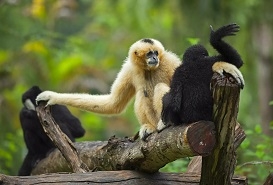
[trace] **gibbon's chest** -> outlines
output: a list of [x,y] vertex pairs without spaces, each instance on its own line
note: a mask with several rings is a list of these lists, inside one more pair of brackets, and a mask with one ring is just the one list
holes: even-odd
[[154,90],[155,86],[159,83],[169,83],[169,81],[168,77],[163,75],[164,74],[158,75],[158,71],[142,71],[142,73],[135,74],[133,78],[134,79],[134,83],[137,94],[147,98],[152,98],[154,94]]

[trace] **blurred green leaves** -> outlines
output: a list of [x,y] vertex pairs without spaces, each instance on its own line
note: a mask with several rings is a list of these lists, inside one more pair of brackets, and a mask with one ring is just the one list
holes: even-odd
[[[17,0],[15,1],[1,1],[0,6],[0,130],[0,173],[15,175],[21,163],[26,151],[18,117],[21,106],[21,94],[34,85],[38,85],[44,90],[51,90],[59,92],[79,92],[97,94],[109,93],[110,87],[128,53],[128,49],[132,43],[141,38],[151,37],[160,40],[166,48],[180,56],[186,48],[193,44],[201,43],[207,47],[209,51],[213,51],[208,42],[208,37],[210,32],[209,24],[216,28],[228,23],[235,22],[241,25],[241,30],[236,37],[230,38],[229,42],[235,47],[242,56],[246,64],[241,68],[247,85],[241,93],[239,121],[247,133],[247,138],[240,147],[238,164],[256,160],[272,160],[272,138],[263,135],[260,125],[260,120],[257,90],[257,66],[255,62],[256,53],[253,49],[251,30],[260,21],[272,21],[272,3],[258,0],[244,1],[233,0],[229,1],[198,1],[176,0],[169,1],[159,0],[127,0],[103,1],[71,0],[67,1],[55,0]],[[86,136],[79,140],[106,140],[112,135],[122,136],[135,134],[139,127],[133,111],[133,106],[131,103],[122,115],[111,117],[106,117],[70,108],[74,115],[80,119],[86,129]],[[251,177],[251,182],[260,182],[267,174],[265,169],[260,170],[261,166],[254,167],[247,165],[236,171]],[[188,160],[183,158],[165,167],[164,171],[180,171],[184,169]],[[255,179],[256,171],[259,171],[259,179]],[[269,105],[273,105],[272,100]]]

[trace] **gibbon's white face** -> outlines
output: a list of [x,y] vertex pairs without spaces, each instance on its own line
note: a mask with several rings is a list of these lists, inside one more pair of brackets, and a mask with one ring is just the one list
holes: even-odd
[[162,55],[164,51],[164,48],[162,44],[158,41],[154,39],[151,39],[147,38],[138,41],[131,46],[129,52],[129,60],[141,68],[141,69],[152,70],[156,69],[160,64],[161,60],[160,60]]

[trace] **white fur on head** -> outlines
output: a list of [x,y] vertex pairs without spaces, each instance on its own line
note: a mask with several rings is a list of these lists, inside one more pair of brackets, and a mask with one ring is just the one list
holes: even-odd
[[[163,51],[165,50],[164,47],[161,42],[155,39],[149,38],[145,38],[147,39],[143,39],[139,40],[132,45],[131,46],[129,50],[128,56],[130,57],[130,55],[136,51],[143,49],[145,47],[153,47],[151,46],[159,48],[159,50]],[[153,42],[151,43],[149,42],[145,42],[145,40],[148,41],[146,40],[150,40]]]
[[[129,60],[130,61],[139,66],[143,69],[147,69],[151,68],[146,64],[146,54],[150,51],[157,51],[158,53],[159,62],[162,55],[165,51],[165,50],[162,44],[157,40],[149,38],[144,38],[146,39],[142,39],[136,42],[130,47],[128,56]],[[158,66],[154,66],[155,68]]]

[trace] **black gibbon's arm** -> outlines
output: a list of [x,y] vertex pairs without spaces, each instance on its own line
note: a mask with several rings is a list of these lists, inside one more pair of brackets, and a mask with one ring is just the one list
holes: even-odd
[[130,71],[127,63],[124,63],[123,67],[114,82],[111,88],[110,94],[102,95],[81,94],[63,93],[58,93],[50,91],[45,91],[37,96],[36,100],[37,102],[45,100],[49,100],[48,103],[49,105],[58,104],[67,105],[93,112],[103,114],[117,114],[122,112],[125,108],[129,101],[131,100],[135,93],[135,89],[132,83],[132,76]]
[[227,36],[231,36],[236,35],[236,32],[238,32],[240,27],[235,23],[227,25],[221,27],[215,31],[213,29],[211,25],[210,43],[213,47],[215,49],[219,52],[220,55],[216,56],[215,61],[215,62],[224,61],[232,64],[239,68],[243,65],[243,62],[239,54],[234,48],[224,41],[222,39]]

